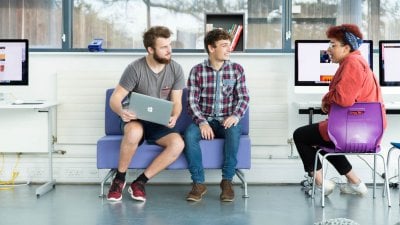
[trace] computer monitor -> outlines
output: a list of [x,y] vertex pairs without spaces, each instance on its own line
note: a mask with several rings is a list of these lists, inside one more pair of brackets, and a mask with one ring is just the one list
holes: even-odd
[[28,53],[29,47],[27,39],[0,39],[0,85],[28,85],[28,72],[29,74],[28,67],[29,67],[28,60]]
[[[329,46],[330,40],[295,40],[295,86],[328,86],[334,75],[340,64],[332,63],[332,62],[327,52]],[[362,55],[368,63],[372,71],[373,65],[373,44],[372,40],[364,40],[359,49]]]
[[400,40],[380,40],[379,43],[379,56],[380,86],[400,86],[400,65],[399,61],[400,57]]

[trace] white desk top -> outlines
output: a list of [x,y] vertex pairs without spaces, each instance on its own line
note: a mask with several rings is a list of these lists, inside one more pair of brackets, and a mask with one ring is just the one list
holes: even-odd
[[320,108],[321,106],[321,101],[311,101],[307,102],[299,102],[295,103],[298,107],[299,108],[303,109],[303,108],[307,109],[308,108]]
[[0,109],[43,109],[55,106],[58,104],[56,101],[40,101],[34,100],[36,101],[24,101],[24,103],[20,104],[15,104],[4,101],[0,101]]
[[384,105],[385,103],[385,108],[388,109],[400,109],[400,102],[385,102]]
[[[320,108],[321,106],[321,102],[317,101],[310,101],[308,102],[299,102],[295,103],[298,107],[298,108],[302,109],[313,108]],[[400,109],[400,102],[387,101],[389,102],[384,102],[386,110],[387,109]]]

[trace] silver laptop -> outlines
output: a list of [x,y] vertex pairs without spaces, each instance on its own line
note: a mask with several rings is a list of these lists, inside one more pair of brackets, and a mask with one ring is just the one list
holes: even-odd
[[139,119],[159,124],[167,126],[171,115],[173,103],[170,101],[165,100],[146,95],[141,94],[134,92],[131,93],[129,105],[129,110],[135,112],[135,113]]

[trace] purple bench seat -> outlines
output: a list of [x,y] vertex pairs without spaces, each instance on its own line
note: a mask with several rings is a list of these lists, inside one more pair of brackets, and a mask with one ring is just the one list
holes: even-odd
[[[114,113],[109,106],[109,99],[114,89],[109,89],[106,91],[105,114],[105,136],[99,139],[97,143],[97,169],[111,169],[101,183],[101,196],[104,196],[104,185],[115,173],[118,166],[120,147],[122,136],[120,128],[120,120],[117,114]],[[242,135],[240,139],[240,144],[237,158],[238,158],[236,173],[239,178],[242,182],[244,187],[244,193],[243,197],[248,197],[247,192],[247,184],[243,172],[239,169],[250,169],[251,163],[251,146],[249,134],[249,116],[248,110],[240,122],[242,126]],[[221,169],[223,161],[222,155],[224,139],[216,139],[212,140],[201,140],[200,144],[202,151],[204,169]],[[160,146],[147,144],[146,142],[139,146],[129,166],[129,169],[145,169],[163,149]],[[182,99],[182,112],[177,122],[176,128],[183,134],[186,128],[192,121],[190,116],[188,115],[186,106],[187,102],[187,92],[185,88]],[[182,153],[178,159],[166,169],[188,169],[187,161]]]

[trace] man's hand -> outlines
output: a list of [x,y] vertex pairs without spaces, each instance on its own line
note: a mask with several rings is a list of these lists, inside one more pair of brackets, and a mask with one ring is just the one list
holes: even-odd
[[136,120],[137,118],[137,117],[135,113],[125,109],[123,109],[120,116],[121,118],[124,122],[128,122],[132,120]]
[[174,116],[171,116],[169,122],[168,126],[167,127],[171,128],[175,127],[176,123],[178,118]]
[[205,125],[200,125],[201,136],[203,139],[210,140],[214,139],[214,133],[212,129],[209,125],[210,124],[203,124]]
[[222,124],[226,130],[227,129],[230,128],[232,125],[235,126],[237,125],[239,121],[236,116],[230,116],[228,117],[224,120]]

